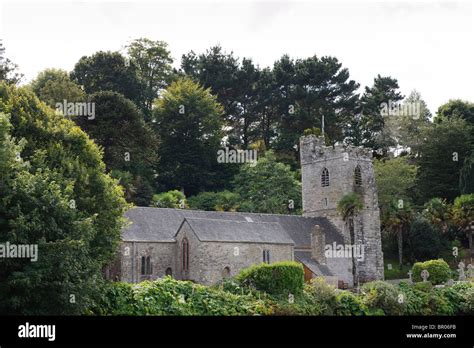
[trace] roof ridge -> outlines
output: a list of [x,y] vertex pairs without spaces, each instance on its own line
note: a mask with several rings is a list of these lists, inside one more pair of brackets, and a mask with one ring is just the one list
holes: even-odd
[[[317,218],[319,217],[313,217],[301,215],[287,214],[265,213],[240,212],[218,211],[209,210],[209,211],[204,210],[190,209],[172,208],[152,207],[134,206],[130,209],[138,208],[143,209],[158,209],[163,210],[184,211],[199,212],[208,213],[212,212],[216,213],[239,215],[249,214],[252,215],[278,216],[298,217],[299,218],[306,218],[310,219]],[[323,216],[320,217],[324,218]]]
[[219,219],[207,218],[185,217],[182,219],[187,220],[206,220],[211,221],[226,222],[235,223],[254,224],[276,224],[280,226],[282,225],[279,222],[275,221],[257,221],[259,222],[252,221],[232,220]]

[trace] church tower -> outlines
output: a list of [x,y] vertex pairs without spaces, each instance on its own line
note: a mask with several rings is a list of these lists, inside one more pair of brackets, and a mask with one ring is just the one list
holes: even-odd
[[[381,248],[380,216],[372,160],[372,152],[366,148],[339,145],[331,146],[325,146],[323,137],[309,135],[300,138],[300,155],[301,161],[302,183],[303,215],[311,217],[326,217],[343,233],[345,246],[352,246],[362,248],[363,252],[363,257],[347,259],[341,268],[341,272],[351,275],[349,283],[354,284],[383,278],[383,256]],[[360,195],[364,207],[354,216],[343,219],[337,208],[339,201],[348,193],[356,193]]]

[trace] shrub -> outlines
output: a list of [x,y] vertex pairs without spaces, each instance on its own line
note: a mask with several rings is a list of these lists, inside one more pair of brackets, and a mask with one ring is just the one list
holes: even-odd
[[430,315],[429,300],[429,292],[431,291],[432,287],[431,283],[423,283],[409,284],[405,282],[399,282],[398,288],[401,294],[403,294],[403,302],[401,307],[404,315]]
[[272,314],[272,308],[265,298],[259,298],[251,294],[240,295],[214,288],[196,284],[186,281],[178,281],[166,276],[166,278],[154,281],[146,281],[135,285],[123,283],[108,283],[106,292],[101,302],[94,309],[92,313],[102,315],[177,315],[181,316],[192,315],[220,315],[224,316],[241,315],[267,315]]
[[327,283],[323,277],[318,277],[311,280],[311,284],[305,287],[305,291],[308,295],[312,296],[322,309],[323,309],[322,314],[325,315],[332,315],[335,310],[337,302],[336,297],[336,291],[335,287]]
[[465,293],[463,297],[463,301],[461,303],[460,308],[462,312],[468,315],[474,315],[474,287],[471,286]]
[[394,285],[381,281],[374,281],[364,284],[362,287],[363,302],[368,308],[371,314],[377,314],[398,315],[402,313],[402,309],[398,301],[398,292]]
[[252,287],[272,295],[279,295],[288,296],[289,293],[296,295],[302,293],[304,284],[304,273],[303,266],[299,263],[291,261],[287,261],[270,264],[263,264],[252,266],[241,271],[236,278],[243,285]]
[[349,316],[353,315],[360,316],[368,314],[368,309],[366,305],[361,301],[361,298],[350,292],[346,291],[341,291],[336,297],[336,305],[335,314],[342,316]]
[[112,283],[110,282],[106,282],[101,289],[102,295],[98,303],[92,309],[92,313],[99,315],[130,315],[132,311],[134,301],[133,290],[133,285],[129,283],[119,282]]
[[414,281],[422,281],[421,274],[422,270],[426,270],[429,272],[429,276],[428,281],[435,285],[443,283],[447,281],[451,277],[451,272],[448,264],[442,259],[436,260],[431,260],[424,262],[419,262],[415,263],[412,269]]

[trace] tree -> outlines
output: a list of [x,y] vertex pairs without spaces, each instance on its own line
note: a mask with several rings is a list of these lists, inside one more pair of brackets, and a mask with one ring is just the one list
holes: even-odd
[[443,245],[440,231],[436,227],[432,225],[425,219],[419,216],[411,223],[409,237],[409,244],[412,261],[420,261],[434,259],[438,258],[443,248]]
[[416,163],[419,168],[417,175],[417,181],[416,185],[418,196],[418,204],[423,204],[433,197],[439,197],[451,202],[460,194],[459,187],[459,182],[460,172],[465,159],[469,155],[472,150],[471,143],[471,131],[467,122],[459,118],[441,119],[422,130],[421,136],[423,143],[414,151],[419,154],[416,158]]
[[10,84],[17,84],[22,80],[23,75],[17,71],[18,66],[9,59],[5,57],[5,49],[1,40],[0,41],[0,82],[4,81]]
[[[364,206],[362,197],[358,193],[350,192],[342,197],[337,204],[337,209],[342,218],[349,228],[350,239],[350,243],[355,246],[354,217],[362,210]],[[352,271],[353,279],[354,283],[358,283],[358,277],[357,266],[354,255],[352,255]]]
[[392,159],[378,160],[374,160],[374,168],[377,187],[379,205],[382,211],[383,210],[391,205],[393,200],[405,202],[409,202],[412,201],[413,189],[415,185],[417,169],[416,165],[410,164],[407,157],[397,157]]
[[169,86],[155,103],[154,116],[156,131],[161,141],[159,165],[160,170],[158,181],[163,189],[183,189],[187,196],[212,188],[219,185],[219,173],[217,159],[217,154],[222,136],[222,107],[208,89],[204,89],[190,79],[180,78]]
[[434,122],[441,122],[443,119],[460,118],[466,121],[470,125],[471,133],[471,139],[474,148],[474,103],[457,99],[455,100],[450,100],[449,102],[442,105],[438,108],[437,115]]
[[239,62],[232,52],[228,53],[224,51],[220,45],[216,45],[207,50],[204,54],[197,55],[192,51],[182,56],[181,68],[184,73],[196,81],[205,88],[210,88],[211,93],[217,96],[217,100],[223,107],[225,118],[231,118],[236,112],[236,107],[237,103],[236,98],[238,94],[236,85],[237,75],[239,68]]
[[472,125],[474,125],[474,103],[469,102],[458,99],[452,100],[444,104],[439,107],[437,112],[437,116],[443,118],[449,118],[458,117],[464,119]]
[[452,221],[458,228],[466,233],[468,237],[470,253],[471,257],[474,257],[473,233],[474,209],[474,194],[470,194],[466,195],[461,195],[455,199],[452,208]]
[[170,190],[172,191],[165,192],[158,194],[153,195],[152,202],[153,206],[164,208],[179,208],[183,209],[188,207],[188,203],[187,203],[185,195],[181,191],[175,190]]
[[71,74],[71,79],[83,87],[86,93],[90,94],[102,91],[113,91],[121,94],[132,101],[137,105],[141,105],[142,100],[141,91],[142,86],[140,82],[135,64],[131,63],[118,52],[106,52],[100,51],[90,56],[83,56],[76,64]]
[[264,213],[285,214],[296,214],[301,207],[301,184],[296,180],[295,175],[287,165],[277,162],[275,155],[272,151],[268,151],[263,157],[259,158],[255,165],[245,164],[240,167],[240,170],[234,178],[235,192],[239,194],[242,200],[239,211],[244,211]]
[[241,199],[239,194],[226,190],[219,192],[202,192],[197,195],[190,197],[188,201],[191,209],[194,209],[210,211],[236,211],[239,207]]
[[33,91],[38,97],[41,100],[51,107],[56,109],[56,103],[61,103],[65,100],[68,102],[84,102],[86,99],[86,95],[78,85],[70,79],[69,74],[65,71],[60,69],[56,69],[46,69],[39,73],[37,77],[30,84]]
[[393,134],[397,145],[409,150],[412,156],[416,156],[415,149],[419,148],[423,140],[421,136],[422,130],[430,124],[430,120],[432,116],[425,102],[418,91],[414,90],[410,94],[402,103],[402,110],[408,110],[412,109],[413,113],[402,112],[399,116],[393,116],[388,118],[388,125],[390,128],[390,133]]
[[133,41],[127,46],[127,52],[132,62],[137,68],[137,73],[142,85],[143,103],[142,108],[147,120],[151,120],[151,113],[153,102],[158,96],[160,92],[166,87],[171,80],[173,71],[171,66],[173,60],[165,42],[161,41],[155,41],[145,38],[141,38]]
[[132,102],[119,93],[108,91],[91,94],[90,102],[95,104],[95,116],[92,120],[87,117],[76,117],[75,121],[97,144],[103,147],[104,155],[104,161],[108,170],[115,170],[118,178],[123,178],[124,184],[127,179],[119,173],[128,172],[134,177],[125,187],[127,197],[137,205],[149,205],[153,190],[150,184],[154,182],[154,175],[157,168],[159,140],[153,130],[145,123],[139,110]]
[[397,239],[399,263],[401,269],[403,260],[403,235],[407,232],[412,216],[412,210],[411,205],[413,192],[412,191],[415,185],[417,167],[409,163],[407,157],[397,157],[392,159],[374,160],[374,166],[379,204],[381,215],[382,231],[387,232],[389,236],[393,236]]
[[474,149],[469,156],[465,160],[463,166],[460,172],[460,185],[459,189],[462,194],[467,194],[474,193]]
[[117,250],[126,206],[120,187],[106,174],[99,149],[73,122],[56,113],[41,102],[29,91],[2,84],[0,88],[0,112],[8,116],[2,116],[0,123],[0,190],[2,198],[0,202],[0,241],[4,243],[38,245],[38,260],[34,262],[22,259],[0,259],[0,312],[14,314],[84,314],[94,299],[100,279],[102,267],[112,260]]
[[445,199],[433,198],[426,203],[425,204],[422,212],[422,216],[430,222],[433,226],[438,226],[442,232],[447,232],[449,227],[448,225],[450,218],[450,207],[447,203]]
[[332,142],[341,141],[344,137],[343,131],[349,117],[354,114],[357,106],[358,96],[356,92],[359,86],[355,81],[349,79],[349,72],[347,68],[342,68],[342,64],[335,58],[326,56],[320,57],[314,56],[303,59],[294,60],[285,55],[274,64],[273,70],[276,86],[275,92],[278,96],[279,111],[281,118],[278,127],[279,137],[275,148],[279,150],[292,151],[296,154],[295,145],[299,144],[299,138],[305,129],[316,127],[322,128],[322,120],[324,116],[324,128]]
[[406,233],[413,217],[413,210],[409,201],[400,203],[399,200],[392,199],[388,205],[384,206],[384,208],[381,212],[381,220],[384,231],[386,231],[392,235],[396,236],[397,240],[399,264],[399,268],[402,269],[403,263],[403,249],[404,239],[403,237]]
[[389,105],[401,101],[403,97],[398,90],[399,88],[398,81],[391,77],[383,77],[379,74],[374,80],[373,87],[365,87],[365,91],[360,100],[360,115],[356,119],[358,123],[352,127],[363,131],[360,135],[348,140],[354,145],[362,145],[371,148],[375,151],[380,150],[385,157],[390,147],[396,144],[394,137],[389,128],[385,127],[388,116],[383,115],[383,105]]

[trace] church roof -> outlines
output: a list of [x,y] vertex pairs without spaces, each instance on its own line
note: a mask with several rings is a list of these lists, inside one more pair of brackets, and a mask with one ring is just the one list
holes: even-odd
[[323,265],[319,263],[311,257],[311,251],[295,251],[294,253],[295,259],[296,259],[302,263],[312,271],[315,275],[320,276],[331,276],[333,275],[327,265]]
[[183,223],[188,223],[190,227],[194,232],[200,241],[236,242],[251,243],[289,244],[294,245],[293,241],[279,224],[275,222],[252,222],[231,220],[227,220],[195,218],[185,218]]
[[[294,243],[295,248],[310,248],[311,244],[310,237],[310,233],[315,224],[320,226],[326,234],[326,243],[333,243],[331,242],[343,243],[344,241],[342,236],[337,229],[327,218],[321,217],[306,217],[294,215],[262,214],[238,212],[226,212],[206,211],[179,209],[144,207],[135,207],[128,210],[124,215],[130,220],[130,224],[122,230],[122,239],[126,241],[143,241],[166,242],[175,242],[174,238],[184,219],[199,219],[222,220],[253,223],[275,223],[279,224],[286,234]],[[277,235],[274,240],[278,240]]]

